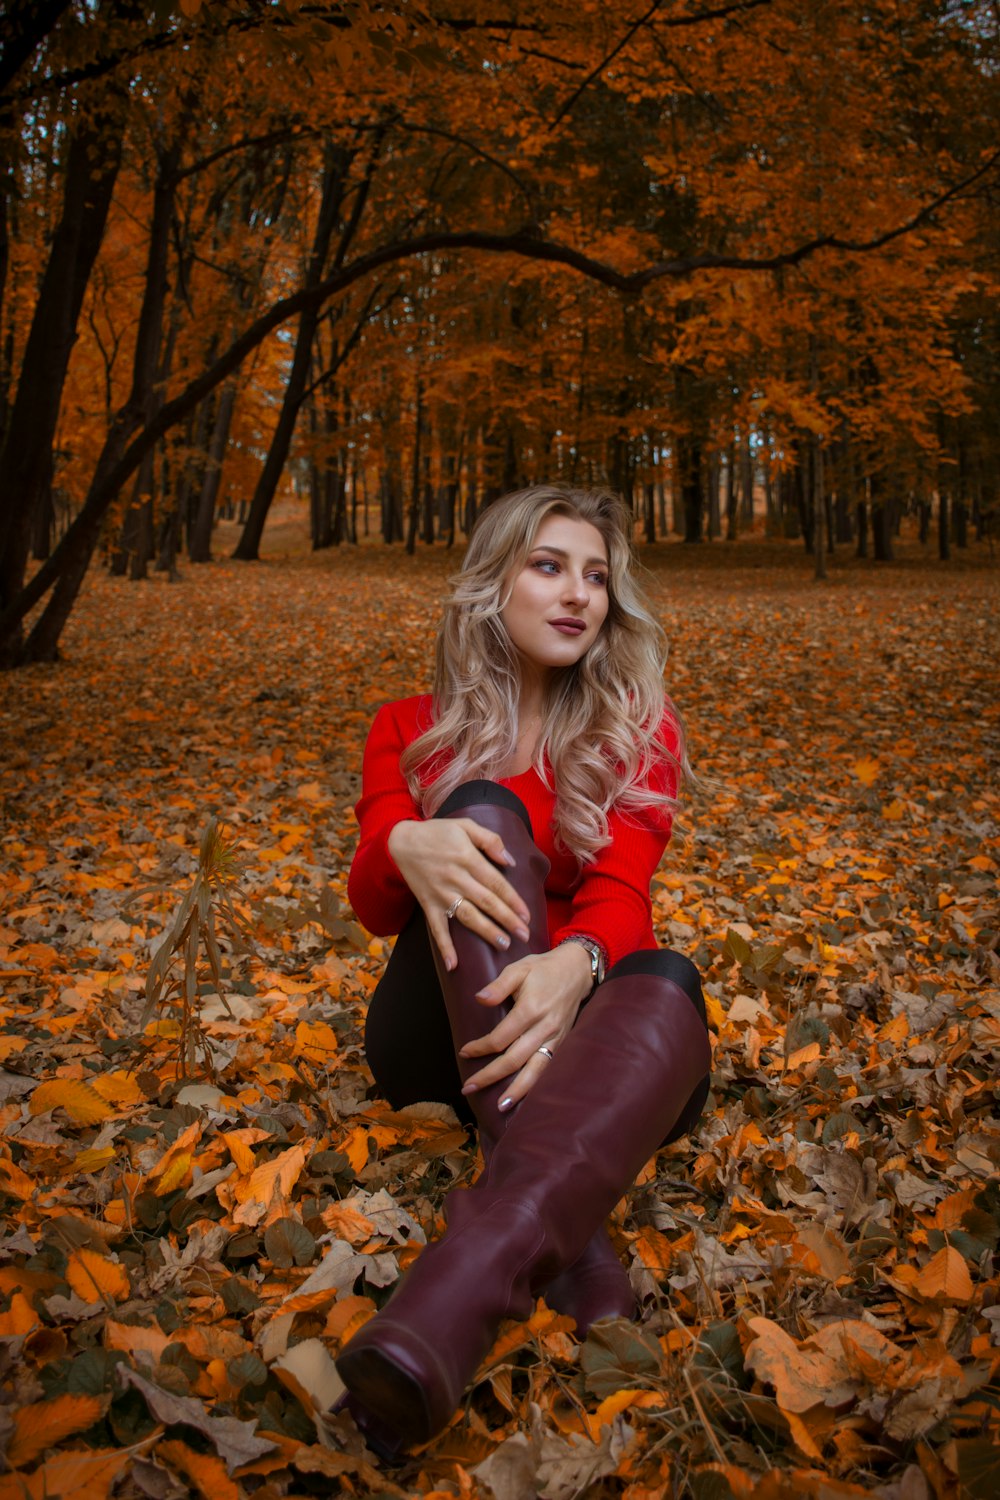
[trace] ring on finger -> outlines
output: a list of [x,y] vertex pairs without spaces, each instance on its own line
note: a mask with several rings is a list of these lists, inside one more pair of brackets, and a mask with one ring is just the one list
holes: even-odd
[[554,1060],[554,1054],[548,1045],[543,1044],[537,1049],[537,1052],[544,1056],[549,1060]]
[[465,899],[463,896],[459,895],[455,899],[451,906],[446,909],[446,916],[449,921],[453,919],[456,914],[459,907]]

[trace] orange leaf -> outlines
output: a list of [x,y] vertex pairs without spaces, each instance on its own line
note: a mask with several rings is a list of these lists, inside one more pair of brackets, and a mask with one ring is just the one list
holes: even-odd
[[340,1202],[331,1205],[325,1210],[322,1216],[324,1224],[340,1239],[356,1246],[364,1243],[376,1233],[376,1227],[373,1221],[367,1218],[351,1205]]
[[881,771],[881,765],[877,760],[867,757],[855,762],[851,769],[853,774],[864,786],[870,786],[876,781]]
[[634,1407],[642,1408],[657,1407],[662,1408],[667,1402],[663,1394],[651,1390],[631,1389],[622,1389],[613,1393],[602,1400],[595,1413],[586,1415],[587,1425],[592,1439],[595,1443],[600,1441],[601,1426],[612,1425],[615,1416],[627,1409]]
[[148,1354],[157,1362],[172,1340],[157,1327],[143,1324],[131,1325],[122,1324],[109,1317],[105,1322],[104,1335],[105,1346],[109,1349],[123,1350],[133,1353],[143,1353]]
[[14,1414],[14,1432],[7,1449],[7,1461],[12,1466],[17,1467],[31,1462],[48,1448],[54,1446],[69,1435],[90,1427],[103,1414],[103,1402],[96,1396],[63,1395],[50,1400],[37,1403],[22,1408]]
[[634,1247],[645,1267],[656,1272],[663,1272],[670,1266],[673,1256],[671,1243],[663,1233],[650,1226],[645,1226],[637,1232],[634,1242]]
[[346,1297],[336,1303],[328,1315],[324,1329],[324,1336],[346,1343],[360,1327],[372,1317],[376,1310],[374,1302],[368,1297],[355,1294]]
[[29,1111],[32,1116],[56,1108],[61,1108],[77,1123],[87,1125],[100,1123],[111,1117],[113,1110],[90,1085],[80,1080],[56,1078],[40,1084],[32,1094],[29,1103]]
[[248,1175],[253,1172],[255,1163],[254,1155],[250,1145],[242,1138],[242,1132],[230,1131],[223,1138],[231,1158],[241,1175]]
[[120,1107],[127,1107],[144,1103],[146,1097],[133,1074],[127,1073],[123,1070],[116,1070],[93,1079],[92,1088],[104,1100]]
[[156,1455],[190,1480],[205,1500],[240,1500],[240,1491],[229,1475],[222,1459],[213,1454],[198,1454],[179,1439],[161,1441],[157,1446]]
[[87,1303],[109,1300],[120,1301],[129,1297],[131,1289],[127,1272],[123,1266],[86,1247],[81,1247],[69,1256],[65,1277],[73,1290]]
[[35,1180],[14,1163],[5,1159],[0,1159],[0,1188],[12,1196],[17,1197],[25,1201],[33,1197],[37,1185]]
[[966,1262],[958,1250],[951,1246],[944,1246],[917,1275],[913,1283],[913,1290],[924,1299],[950,1303],[968,1303],[972,1298],[974,1289]]
[[302,1142],[291,1147],[272,1160],[254,1169],[248,1180],[236,1186],[236,1195],[241,1205],[232,1216],[237,1223],[255,1226],[272,1207],[276,1208],[287,1199],[305,1164],[308,1145],[311,1149],[312,1142]]
[[130,1457],[129,1451],[95,1450],[72,1450],[56,1454],[30,1475],[19,1475],[0,1484],[0,1500],[51,1500],[55,1497],[72,1496],[74,1500],[107,1500],[114,1484]]
[[338,1049],[337,1035],[329,1024],[322,1022],[312,1023],[300,1022],[296,1028],[296,1052],[311,1061],[322,1063],[330,1061]]
[[228,1360],[242,1356],[250,1351],[250,1345],[238,1334],[231,1330],[210,1325],[195,1323],[188,1328],[176,1330],[172,1335],[173,1341],[183,1344],[194,1359],[201,1363],[206,1363],[212,1359]]
[[39,1325],[41,1321],[27,1297],[21,1291],[15,1291],[12,1296],[10,1306],[7,1311],[0,1313],[0,1337],[13,1337],[26,1334]]
[[165,1195],[183,1184],[190,1170],[192,1152],[200,1137],[202,1127],[200,1121],[196,1121],[186,1128],[159,1160],[148,1175],[148,1181],[158,1196]]

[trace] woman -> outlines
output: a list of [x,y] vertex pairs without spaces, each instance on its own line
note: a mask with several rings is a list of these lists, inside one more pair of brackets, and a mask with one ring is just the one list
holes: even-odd
[[452,1193],[443,1238],[423,1251],[385,1308],[350,1341],[337,1360],[349,1408],[371,1445],[387,1456],[433,1437],[449,1420],[504,1317],[527,1317],[534,1294],[576,1318],[579,1336],[599,1317],[634,1315],[632,1289],[603,1229],[607,1215],[654,1149],[691,1128],[707,1093],[710,1055],[698,974],[687,958],[655,948],[649,884],[665,847],[685,758],[679,722],[663,692],[663,639],[634,582],[628,513],[612,494],[541,486],[496,501],[478,522],[439,633],[434,695],[389,704],[377,714],[366,746],[358,847],[349,879],[350,900],[369,931],[400,934],[369,1011],[365,1044],[375,1080],[395,1107],[430,1098],[450,1102],[479,1128],[486,1168],[472,1189]]

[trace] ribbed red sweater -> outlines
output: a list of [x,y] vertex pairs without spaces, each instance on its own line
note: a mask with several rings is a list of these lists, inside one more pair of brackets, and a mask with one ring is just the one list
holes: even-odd
[[[611,841],[582,872],[574,855],[556,848],[551,820],[556,800],[533,769],[500,781],[520,797],[528,812],[535,841],[552,865],[545,884],[551,945],[574,933],[590,936],[603,945],[610,965],[629,952],[656,947],[651,918],[650,883],[670,836],[670,817],[658,809],[639,815],[609,814]],[[361,838],[349,874],[348,895],[355,912],[368,931],[381,936],[399,933],[412,914],[416,902],[386,847],[390,831],[398,821],[421,818],[400,768],[400,755],[432,722],[432,698],[427,694],[390,703],[379,709],[370,730],[364,754],[362,794],[356,806]],[[662,742],[672,751],[677,746],[673,727],[668,716],[661,727]],[[665,790],[674,791],[674,777],[662,767],[656,777]]]

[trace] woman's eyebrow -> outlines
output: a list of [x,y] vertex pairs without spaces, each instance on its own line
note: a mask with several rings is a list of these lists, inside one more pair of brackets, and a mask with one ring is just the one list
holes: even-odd
[[[569,553],[564,549],[547,544],[540,544],[532,549],[531,556],[536,552],[546,552],[564,559],[568,559]],[[594,556],[586,560],[585,566],[597,565],[605,568],[609,566],[607,558]]]

